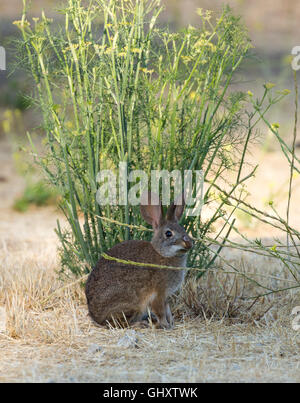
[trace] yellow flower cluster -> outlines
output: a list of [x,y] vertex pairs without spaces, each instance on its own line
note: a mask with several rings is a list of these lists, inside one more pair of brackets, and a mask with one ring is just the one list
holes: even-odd
[[271,88],[275,87],[276,84],[272,83],[273,82],[269,82],[265,84],[264,83],[264,88],[268,90],[273,89]]
[[213,52],[217,51],[216,50],[216,46],[212,43],[203,37],[204,38],[199,39],[194,45],[194,48],[198,51],[203,47],[210,47],[210,50]]
[[139,48],[132,48],[131,51],[132,53],[136,53],[141,54],[142,50]]
[[140,70],[146,74],[151,74],[155,71],[153,70],[149,70],[145,68],[140,68]]
[[205,20],[208,21],[210,20],[212,15],[212,11],[210,10],[205,10],[204,12],[203,8],[198,8],[196,12],[197,12],[197,14]]
[[75,49],[78,49],[79,45],[78,43],[76,44],[72,44],[69,46],[67,46],[64,50],[63,48],[63,53],[67,53],[66,52],[71,50],[73,49],[77,50]]
[[276,91],[277,94],[283,95],[287,95],[291,93],[292,92],[288,89],[285,89],[281,91]]
[[13,21],[13,25],[15,25],[19,28],[30,27],[30,22],[27,20],[15,20],[17,21]]

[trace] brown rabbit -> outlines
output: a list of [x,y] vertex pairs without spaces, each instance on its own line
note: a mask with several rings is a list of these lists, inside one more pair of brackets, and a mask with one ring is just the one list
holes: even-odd
[[145,263],[145,266],[133,266],[106,259],[102,257],[89,275],[86,285],[86,296],[90,315],[98,324],[102,325],[112,317],[119,318],[125,315],[129,323],[140,322],[146,314],[149,307],[156,317],[158,322],[158,326],[167,329],[173,327],[173,318],[166,298],[176,291],[180,286],[184,278],[185,270],[150,268],[146,263],[162,265],[185,267],[187,255],[193,244],[192,240],[178,223],[184,209],[184,200],[181,196],[181,204],[171,204],[164,219],[160,200],[155,206],[150,202],[159,199],[155,194],[149,192],[147,204],[141,206],[141,213],[146,222],[152,225],[154,234],[151,242],[139,240],[132,240],[119,243],[110,249],[106,254],[121,259]]

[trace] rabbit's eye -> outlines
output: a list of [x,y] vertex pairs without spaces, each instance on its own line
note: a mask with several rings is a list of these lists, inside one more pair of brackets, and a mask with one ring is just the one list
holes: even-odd
[[171,231],[169,230],[168,229],[165,233],[166,237],[169,238],[173,235]]

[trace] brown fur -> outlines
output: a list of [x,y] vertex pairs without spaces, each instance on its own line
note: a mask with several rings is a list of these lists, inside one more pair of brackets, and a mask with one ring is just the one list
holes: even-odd
[[[177,217],[173,214],[170,219],[170,210],[168,220],[163,220],[161,212],[161,206],[156,206],[158,211],[154,212],[153,205],[149,210],[144,206],[141,210],[144,218],[151,221],[151,217],[155,217],[159,225],[153,225],[155,230],[152,242],[136,240],[126,241],[116,245],[107,252],[108,255],[124,260],[128,260],[145,263],[145,266],[133,266],[101,258],[89,276],[86,286],[86,296],[90,315],[98,324],[102,325],[112,317],[119,318],[124,314],[130,324],[141,321],[149,307],[156,316],[159,326],[170,329],[173,325],[173,318],[166,298],[179,288],[184,277],[184,270],[148,268],[146,263],[182,267],[186,264],[186,252],[192,247],[192,242],[184,230],[177,222]],[[165,238],[165,233],[167,229],[172,230],[173,236],[171,240]],[[175,244],[175,248],[185,246],[180,250],[172,248]],[[145,208],[148,214],[144,213]]]

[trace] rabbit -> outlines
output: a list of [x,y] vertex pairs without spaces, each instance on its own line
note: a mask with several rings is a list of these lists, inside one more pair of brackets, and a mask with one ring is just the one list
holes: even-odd
[[[149,308],[156,318],[158,328],[171,329],[174,325],[173,318],[167,298],[179,288],[185,276],[185,270],[173,269],[163,269],[147,267],[147,263],[159,265],[186,267],[187,253],[193,247],[193,242],[184,229],[178,222],[183,213],[185,203],[182,195],[180,202],[169,206],[165,217],[163,217],[162,203],[155,193],[149,192],[146,203],[140,206],[141,214],[145,221],[153,226],[154,234],[151,242],[142,240],[131,240],[122,242],[112,247],[106,254],[124,260],[128,260],[145,263],[145,266],[135,266],[101,258],[91,272],[88,278],[85,289],[89,313],[92,319],[99,325],[104,325],[112,317],[121,319],[125,315],[127,321],[130,326],[143,321]],[[156,204],[151,204],[151,200],[157,200]]]

